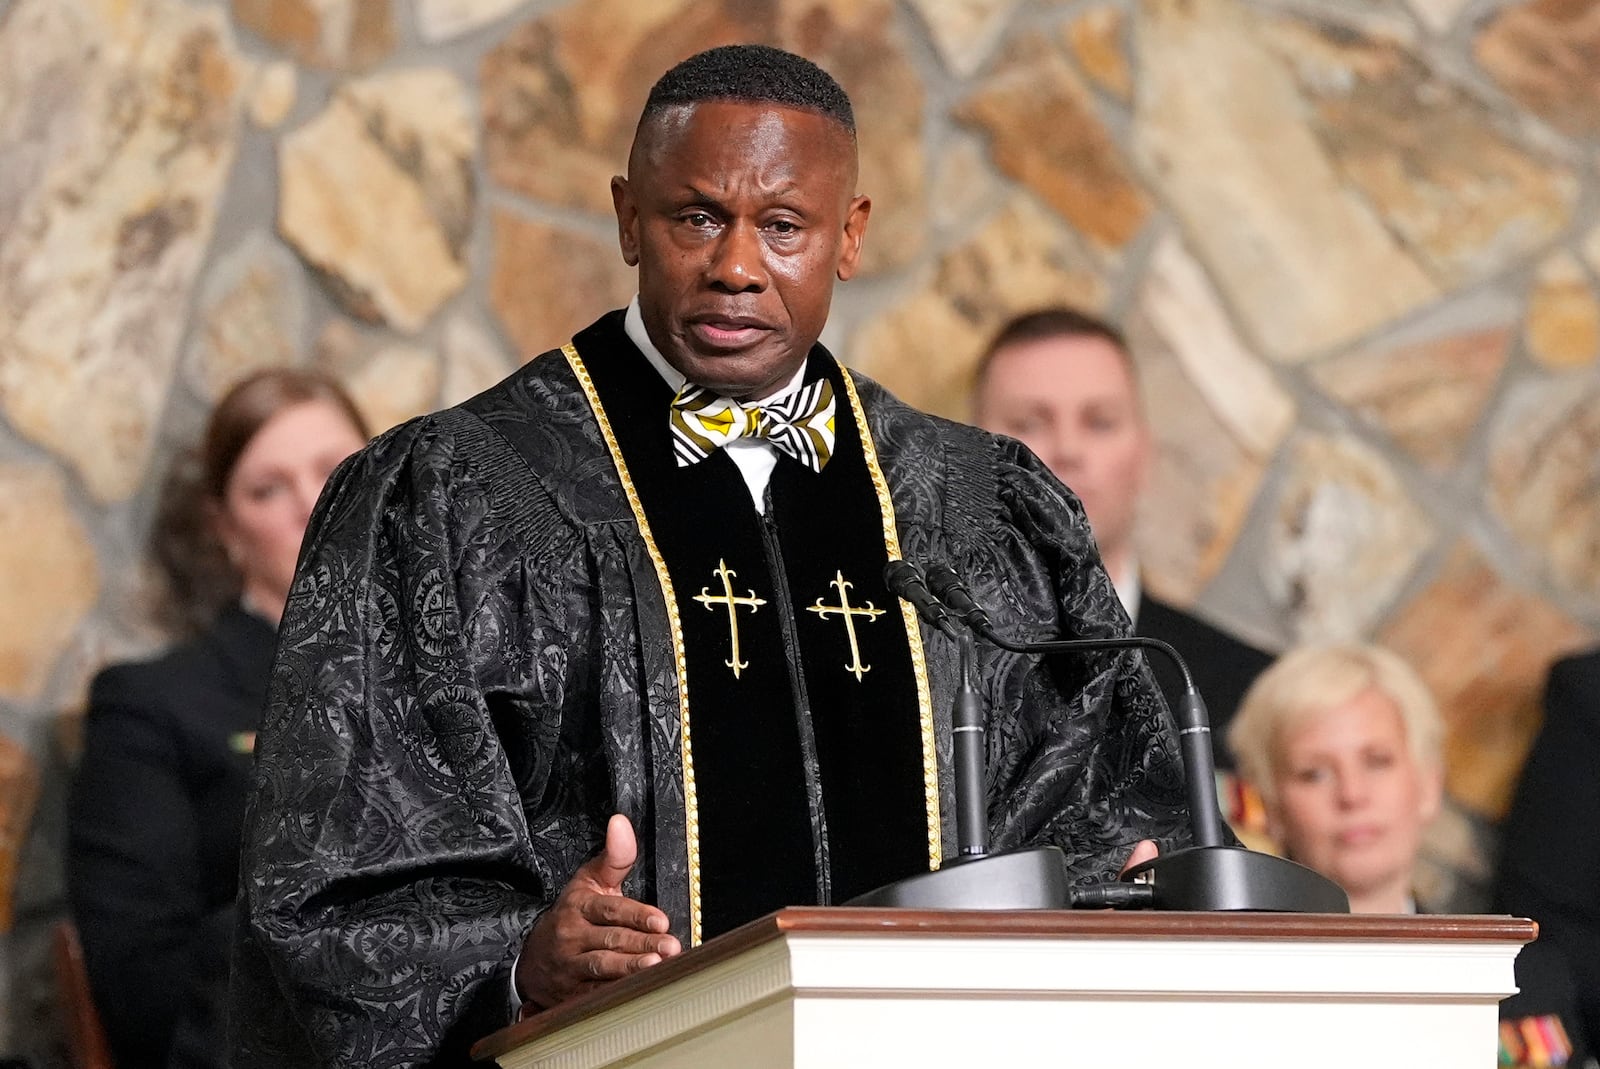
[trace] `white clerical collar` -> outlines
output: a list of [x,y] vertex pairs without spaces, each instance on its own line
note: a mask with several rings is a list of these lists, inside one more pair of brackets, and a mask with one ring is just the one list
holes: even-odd
[[1142,593],[1142,588],[1137,561],[1130,560],[1124,574],[1111,576],[1114,588],[1123,607],[1131,622],[1137,627],[1138,619],[1138,610]]
[[[758,438],[739,438],[722,448],[736,466],[749,491],[756,511],[765,514],[764,496],[777,460],[777,449],[769,440]],[[626,310],[624,324],[626,334],[675,394],[683,387],[686,377],[669,363],[651,341],[642,319],[638,296],[634,295]],[[806,366],[804,361],[787,384],[761,401],[767,401],[790,394],[802,386]],[[661,415],[665,426],[666,412]]]
[[[624,325],[627,336],[640,350],[673,392],[677,393],[687,381],[685,376],[668,362],[653,343],[643,322],[639,298],[636,294],[627,306]],[[765,397],[758,399],[763,402],[786,396],[802,387],[807,364],[803,361],[787,384]]]

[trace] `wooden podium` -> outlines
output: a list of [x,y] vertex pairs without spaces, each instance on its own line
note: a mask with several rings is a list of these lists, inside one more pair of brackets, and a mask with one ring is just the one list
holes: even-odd
[[808,1069],[1146,1065],[1174,1067],[1351,1069],[1367,1065],[1429,1069],[1491,1069],[1497,1058],[1497,1002],[1514,991],[1513,962],[1521,946],[1537,934],[1533,922],[1508,917],[1181,913],[923,911],[798,907],[769,915],[637,976],[489,1036],[472,1053],[509,1069],[582,1069],[621,1065],[636,1069]]

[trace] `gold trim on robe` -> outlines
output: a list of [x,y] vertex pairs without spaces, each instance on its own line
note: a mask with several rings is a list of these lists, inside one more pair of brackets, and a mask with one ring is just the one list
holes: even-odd
[[698,815],[692,757],[685,642],[676,598],[666,563],[655,542],[641,501],[596,388],[574,345],[570,342],[561,348],[578,381],[595,416],[660,585],[665,602],[676,670],[680,718],[680,740],[683,775],[688,886],[690,944],[699,945],[702,936],[699,851]]
[[[920,714],[924,765],[924,785],[928,827],[929,869],[938,869],[942,860],[942,845],[938,764],[930,684],[918,617],[910,604],[903,599],[899,601],[909,646]],[[885,544],[891,560],[901,559],[902,555],[891,495],[879,463],[874,442],[849,368],[839,366],[881,512]]]

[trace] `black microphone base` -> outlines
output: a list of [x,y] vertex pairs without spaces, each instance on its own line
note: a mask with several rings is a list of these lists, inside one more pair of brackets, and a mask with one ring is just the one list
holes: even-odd
[[1349,913],[1348,897],[1336,883],[1308,868],[1277,856],[1236,847],[1194,847],[1163,855],[1129,870],[1122,879],[1149,881],[1153,891],[1153,908],[1161,910]]
[[1011,910],[1018,909],[1063,909],[1068,901],[1068,882],[1065,855],[1054,845],[947,862],[942,868],[900,880],[851,899],[843,905],[919,909]]

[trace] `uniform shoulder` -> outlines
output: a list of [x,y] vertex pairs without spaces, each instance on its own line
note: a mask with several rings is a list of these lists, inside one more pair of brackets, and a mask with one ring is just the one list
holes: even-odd
[[1272,661],[1273,655],[1200,616],[1145,593],[1139,608],[1137,632],[1143,636],[1161,639],[1181,649],[1192,648],[1223,649],[1237,658],[1247,659],[1263,668]]
[[1553,683],[1558,680],[1564,683],[1591,684],[1600,680],[1600,647],[1565,657],[1555,662],[1550,671],[1550,677]]
[[183,695],[197,684],[208,680],[217,674],[218,663],[203,637],[195,637],[178,643],[146,659],[113,663],[103,668],[94,676],[89,689],[89,712],[91,716],[101,715],[110,710],[136,710],[147,716],[164,716],[181,708]]
[[1545,707],[1547,719],[1589,723],[1600,729],[1600,648],[1560,659],[1551,668],[1546,686]]

